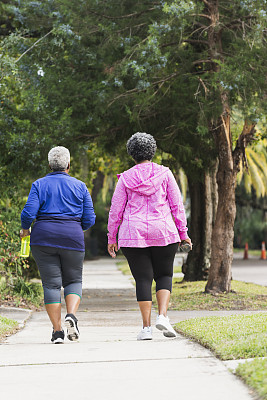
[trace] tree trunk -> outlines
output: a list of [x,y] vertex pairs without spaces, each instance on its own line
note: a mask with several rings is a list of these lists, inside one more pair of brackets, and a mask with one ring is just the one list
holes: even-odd
[[204,229],[205,211],[204,184],[203,182],[189,182],[189,190],[191,205],[190,233],[190,235],[193,245],[193,249],[188,255],[187,260],[182,269],[184,274],[184,280],[188,281],[192,281],[201,280],[207,278],[207,273],[206,271],[209,267],[209,265],[205,266],[204,261],[204,255],[205,251],[204,246],[204,237],[205,233]]
[[[231,267],[233,255],[234,222],[236,213],[235,196],[235,191],[236,171],[234,167],[232,148],[232,140],[230,126],[230,113],[228,105],[228,93],[218,82],[218,91],[216,95],[220,94],[220,99],[222,106],[222,113],[220,119],[210,121],[210,135],[214,137],[218,152],[218,157],[219,161],[217,174],[218,194],[218,204],[215,222],[212,233],[211,250],[211,264],[208,281],[205,290],[208,292],[229,292],[231,281]],[[221,35],[220,25],[219,0],[211,0],[205,4],[210,18],[210,24],[208,30],[208,35],[209,55],[212,60],[220,60],[220,63],[224,63]],[[210,70],[216,73],[220,70],[220,64],[215,62]]]
[[214,179],[215,172],[213,171],[209,173],[205,173],[203,182],[189,182],[189,188],[191,203],[190,235],[193,245],[193,250],[188,255],[187,261],[183,266],[184,280],[188,281],[205,280],[207,279],[210,266],[211,252],[211,240],[214,211],[216,208],[216,198],[213,194],[217,189],[212,186],[216,183]]
[[243,163],[246,163],[245,147],[254,139],[255,128],[255,124],[248,124],[245,122],[242,134],[239,136],[234,153],[232,150],[232,142],[230,126],[230,115],[226,100],[228,96],[222,95],[222,102],[224,105],[224,111],[220,119],[212,129],[215,134],[215,139],[218,149],[219,159],[219,163],[217,175],[218,193],[218,204],[215,223],[212,234],[211,257],[211,266],[208,280],[205,291],[214,293],[229,292],[231,283],[231,268],[233,256],[234,223],[236,214],[235,192],[236,180],[236,175],[239,170],[240,158],[243,157]]
[[105,177],[103,173],[102,172],[98,170],[97,173],[96,177],[93,182],[93,187],[91,195],[93,203],[96,203],[98,195],[100,192],[103,186],[104,181],[104,177]]
[[[212,234],[211,251],[211,265],[208,282],[206,286],[206,292],[229,292],[231,283],[231,269],[233,254],[234,222],[236,214],[235,194],[236,174],[234,169],[231,145],[228,141],[225,132],[225,127],[221,125],[217,140],[219,148],[219,165],[217,174],[218,194],[218,204],[215,222]],[[227,114],[228,129],[230,132],[230,116]]]

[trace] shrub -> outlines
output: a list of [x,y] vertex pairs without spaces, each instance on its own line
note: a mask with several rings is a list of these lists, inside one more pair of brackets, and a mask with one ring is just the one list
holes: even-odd
[[5,297],[11,295],[20,296],[29,300],[36,295],[36,290],[39,291],[30,283],[26,282],[27,278],[37,276],[37,268],[33,259],[31,258],[23,258],[19,256],[21,242],[19,236],[20,228],[20,213],[23,207],[18,200],[11,203],[10,199],[0,200],[0,272],[1,276],[0,285],[0,291]]

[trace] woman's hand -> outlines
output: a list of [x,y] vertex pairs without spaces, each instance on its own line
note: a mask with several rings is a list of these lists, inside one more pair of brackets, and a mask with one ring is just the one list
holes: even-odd
[[118,251],[117,243],[113,243],[115,244],[108,244],[107,248],[108,252],[112,258],[115,258],[116,257],[116,253],[114,253]]
[[[180,250],[186,252],[190,252],[188,251],[192,250],[192,245],[193,245],[190,238],[188,238],[186,239],[181,241],[180,246]],[[184,245],[187,244],[191,247],[189,248],[186,246]]]
[[184,240],[181,242],[186,242],[190,244],[192,248],[192,243],[190,238],[188,238]]
[[20,232],[20,238],[22,239],[23,237],[30,236],[30,229],[21,229]]

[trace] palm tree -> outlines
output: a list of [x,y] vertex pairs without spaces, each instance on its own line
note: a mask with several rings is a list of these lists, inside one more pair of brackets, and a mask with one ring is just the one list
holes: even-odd
[[267,195],[267,140],[263,139],[256,144],[252,147],[248,147],[246,150],[247,163],[248,167],[247,169],[241,162],[240,167],[240,171],[237,177],[237,184],[240,185],[243,181],[245,189],[250,194],[253,187],[257,197],[263,197]]

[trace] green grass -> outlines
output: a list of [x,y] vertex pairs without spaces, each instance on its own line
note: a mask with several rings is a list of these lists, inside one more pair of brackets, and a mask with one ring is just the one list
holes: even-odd
[[0,339],[1,339],[6,335],[13,333],[18,327],[18,325],[17,321],[11,320],[7,318],[0,316]]
[[255,360],[247,362],[238,366],[236,370],[236,374],[242,378],[245,382],[247,384],[251,387],[255,389],[262,399],[267,400],[267,359],[255,359]]
[[177,331],[197,341],[214,352],[216,356],[224,360],[242,359],[267,356],[267,313],[258,313],[250,315],[235,315],[220,317],[207,317],[190,319],[179,323],[175,325]]
[[118,261],[117,264],[118,269],[125,275],[131,275],[131,273],[128,263],[124,260],[122,261]]
[[[206,283],[205,281],[187,282],[182,282],[182,279],[173,278],[173,291],[171,297],[170,306],[169,308],[173,310],[254,310],[267,310],[267,287],[254,284],[237,281],[232,281],[231,287],[233,291],[227,294],[225,293],[215,296],[204,292]],[[155,304],[155,293],[153,299]]]
[[[261,254],[261,250],[259,249],[248,249],[248,254],[251,255],[256,256],[260,258]],[[239,249],[235,248],[234,251],[234,253],[242,253],[242,254],[244,253],[244,249],[239,248],[241,249]]]

